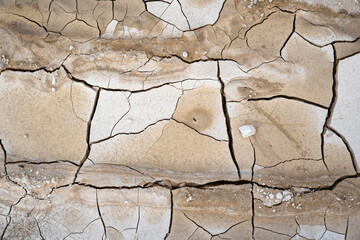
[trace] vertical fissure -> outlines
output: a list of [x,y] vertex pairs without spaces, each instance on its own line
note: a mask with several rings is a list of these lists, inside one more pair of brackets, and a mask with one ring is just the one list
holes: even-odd
[[168,231],[165,236],[164,240],[168,238],[171,232],[172,223],[173,219],[173,210],[174,212],[173,205],[173,193],[171,189],[170,191],[170,209],[171,207],[170,219]]
[[225,120],[228,137],[229,139],[228,144],[231,157],[235,166],[237,170],[239,179],[241,179],[241,175],[239,166],[236,160],[235,154],[233,146],[233,141],[232,132],[231,123],[227,107],[227,102],[225,92],[225,85],[221,78],[220,73],[220,64],[218,60],[217,63],[217,69],[218,67],[217,75],[219,82],[221,86],[221,93],[222,107]]
[[101,221],[104,229],[104,236],[106,240],[107,238],[106,226],[102,217],[102,216],[99,205],[98,198],[98,191],[99,190],[95,189],[96,193],[96,198],[97,210]]
[[90,138],[91,124],[95,114],[99,99],[100,92],[99,88],[96,92],[93,108],[91,113],[90,118],[88,122],[87,129],[87,137],[86,135],[87,147],[86,152],[84,157],[81,161],[77,170],[74,177],[73,182],[75,182],[77,178],[78,173],[79,173],[81,168],[88,157],[90,153],[91,148],[90,143]]

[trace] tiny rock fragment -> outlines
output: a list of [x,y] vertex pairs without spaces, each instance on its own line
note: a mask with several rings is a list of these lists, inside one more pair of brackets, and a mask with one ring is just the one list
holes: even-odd
[[239,128],[239,129],[241,133],[243,138],[246,138],[251,136],[255,134],[256,132],[256,130],[254,126],[252,125],[244,125]]

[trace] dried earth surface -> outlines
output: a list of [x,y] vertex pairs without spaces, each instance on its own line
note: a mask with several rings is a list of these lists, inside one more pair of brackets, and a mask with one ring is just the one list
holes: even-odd
[[296,240],[360,240],[360,4],[358,0],[116,0],[0,0],[0,238],[9,240],[26,239],[95,239],[133,239]]

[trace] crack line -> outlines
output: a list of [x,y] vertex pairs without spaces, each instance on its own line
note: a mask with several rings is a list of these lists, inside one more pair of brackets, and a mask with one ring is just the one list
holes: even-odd
[[239,166],[236,159],[234,150],[233,145],[233,140],[232,133],[231,122],[227,107],[227,102],[225,92],[225,85],[221,78],[220,69],[220,64],[218,60],[217,63],[218,72],[217,74],[219,82],[221,86],[220,92],[221,96],[223,112],[225,120],[226,127],[228,135],[229,140],[228,143],[230,153],[234,164],[237,170],[239,179],[241,179],[241,175]]

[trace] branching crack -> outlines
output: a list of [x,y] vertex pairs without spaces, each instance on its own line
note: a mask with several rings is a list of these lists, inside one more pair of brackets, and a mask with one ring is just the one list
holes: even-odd
[[5,234],[7,229],[10,225],[11,221],[11,217],[10,215],[13,207],[20,203],[22,199],[23,199],[27,196],[27,192],[25,192],[25,194],[21,197],[16,202],[12,204],[11,205],[9,209],[9,212],[8,212],[6,220],[7,220],[7,223],[0,237],[0,239],[4,239]]
[[337,70],[339,62],[337,58],[336,51],[336,49],[332,43],[331,47],[332,46],[334,54],[333,65],[333,77],[332,94],[333,94],[325,122],[323,126],[323,130],[321,134],[322,146],[322,154],[325,164],[324,151],[324,136],[327,128],[328,129],[329,129],[335,133],[344,143],[346,147],[350,154],[355,172],[359,172],[359,167],[357,164],[354,152],[349,143],[345,138],[343,135],[342,135],[335,129],[330,126],[332,117],[336,104],[338,96],[337,91],[338,84],[337,81]]
[[184,125],[189,128],[193,130],[199,134],[203,136],[207,137],[219,142],[228,142],[230,141],[218,139],[210,135],[205,134],[203,133],[191,126],[186,123],[185,123],[174,118],[171,118],[171,119],[180,124]]
[[206,232],[210,235],[213,236],[209,231],[200,225],[195,222],[194,220],[189,217],[183,212],[182,212],[185,217],[190,221],[195,224],[198,228],[200,228]]
[[293,19],[293,27],[291,32],[288,37],[285,41],[283,45],[280,49],[280,54],[281,58],[285,60],[282,54],[282,52],[285,47],[295,31],[296,21],[296,14],[294,14]]
[[99,96],[100,90],[97,90],[95,96],[93,108],[91,113],[90,118],[87,125],[87,136],[86,140],[87,144],[87,147],[85,155],[81,161],[80,162],[78,169],[75,174],[73,182],[75,182],[78,174],[82,166],[88,157],[90,153],[91,150],[90,139],[91,124],[95,114],[98,102],[99,102]]

